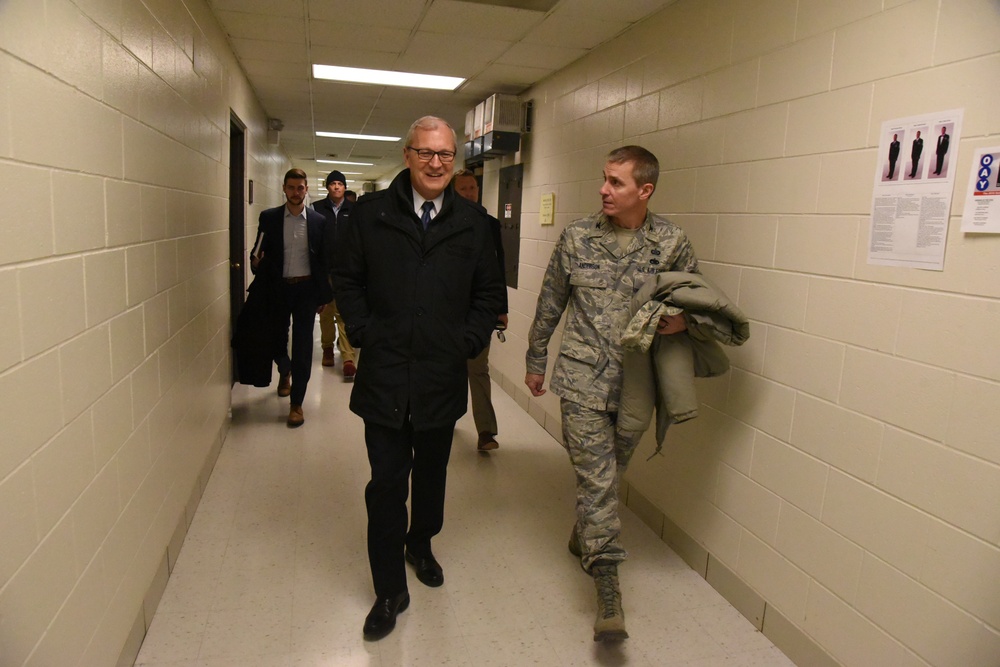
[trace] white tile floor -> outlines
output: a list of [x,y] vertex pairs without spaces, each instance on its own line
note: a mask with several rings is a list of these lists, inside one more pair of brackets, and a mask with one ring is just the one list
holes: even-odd
[[148,667],[374,667],[458,665],[484,667],[614,665],[698,667],[793,667],[791,662],[625,508],[623,537],[632,557],[620,570],[630,640],[614,646],[591,641],[596,601],[592,582],[565,548],[573,516],[573,477],[562,448],[494,384],[494,402],[501,426],[500,449],[489,455],[477,454],[471,412],[458,423],[451,457],[445,527],[433,546],[447,579],[441,589],[424,588],[409,569],[411,604],[389,636],[378,642],[362,641],[361,624],[374,599],[366,556],[363,490],[369,475],[361,420],[347,410],[351,385],[341,382],[339,354],[336,369],[322,368],[317,360],[305,405],[306,425],[293,431],[284,425],[288,403],[269,389],[235,386],[232,426],[136,663]]

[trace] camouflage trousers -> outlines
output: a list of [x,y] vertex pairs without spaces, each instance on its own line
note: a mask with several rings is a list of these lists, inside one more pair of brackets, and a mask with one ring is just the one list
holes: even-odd
[[587,572],[596,560],[620,562],[627,558],[627,553],[620,543],[621,524],[618,512],[618,495],[619,481],[642,436],[642,432],[620,432],[616,430],[617,413],[591,409],[563,398],[561,404],[563,443],[569,455],[576,477],[576,529],[582,553],[581,563]]

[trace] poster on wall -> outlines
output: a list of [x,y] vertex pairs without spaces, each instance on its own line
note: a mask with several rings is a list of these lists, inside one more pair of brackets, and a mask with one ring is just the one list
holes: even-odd
[[881,128],[869,234],[868,263],[943,271],[945,245],[955,177],[956,155],[960,138],[963,109],[885,121]]
[[962,219],[962,231],[968,233],[991,233],[1000,234],[1000,147],[978,148],[974,157]]

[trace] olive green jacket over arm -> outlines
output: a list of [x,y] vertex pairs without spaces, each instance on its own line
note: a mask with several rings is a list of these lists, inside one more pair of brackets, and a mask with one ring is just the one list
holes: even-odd
[[[661,448],[669,425],[695,418],[699,412],[694,385],[694,377],[712,377],[725,373],[731,365],[721,345],[742,345],[749,337],[749,321],[736,305],[702,274],[679,272],[663,272],[646,281],[634,296],[630,305],[631,318],[623,334],[623,384],[617,429],[624,431],[646,431],[655,409],[657,420],[657,452]],[[676,314],[678,309],[684,313],[687,331],[669,335],[656,335],[655,328],[661,314]]]

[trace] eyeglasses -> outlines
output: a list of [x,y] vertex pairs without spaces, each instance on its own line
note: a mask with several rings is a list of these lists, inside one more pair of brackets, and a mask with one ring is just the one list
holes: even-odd
[[450,163],[454,161],[456,154],[454,151],[435,151],[428,149],[418,149],[407,145],[406,149],[415,152],[420,160],[423,162],[429,162],[436,155],[442,163]]

